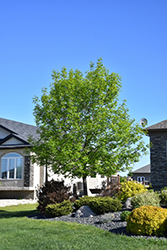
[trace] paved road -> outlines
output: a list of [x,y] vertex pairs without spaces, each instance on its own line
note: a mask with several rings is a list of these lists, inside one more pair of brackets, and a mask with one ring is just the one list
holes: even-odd
[[0,199],[0,207],[10,206],[12,205],[25,204],[29,204],[27,203],[33,204],[37,202],[36,200],[26,199],[19,200],[15,199]]

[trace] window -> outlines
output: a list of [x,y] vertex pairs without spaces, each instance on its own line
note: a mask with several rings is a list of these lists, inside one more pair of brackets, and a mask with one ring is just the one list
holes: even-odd
[[138,182],[143,182],[141,183],[145,182],[145,177],[141,176],[138,176],[137,179]]
[[4,179],[22,179],[23,165],[23,157],[20,155],[16,153],[10,153],[2,157],[1,162],[1,178]]

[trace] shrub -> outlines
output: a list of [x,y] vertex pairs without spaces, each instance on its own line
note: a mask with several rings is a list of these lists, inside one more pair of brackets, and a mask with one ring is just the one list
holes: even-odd
[[118,176],[115,178],[113,178],[109,181],[103,181],[102,183],[102,187],[100,192],[99,195],[100,196],[104,197],[107,196],[113,197],[119,192],[120,188],[120,181],[123,179],[120,179],[124,177],[120,177],[120,178],[119,180]]
[[97,214],[102,214],[112,212],[116,212],[121,210],[122,209],[122,205],[120,201],[121,200],[110,198],[112,197],[99,197],[96,199],[92,199],[89,203],[90,208]]
[[76,209],[78,209],[82,206],[87,205],[89,206],[90,201],[99,198],[97,197],[83,196],[85,197],[80,197],[79,199],[75,201],[74,205]]
[[142,206],[139,208],[134,209],[131,213],[127,218],[127,231],[134,234],[139,235],[153,235],[157,236],[164,235],[164,234],[167,229],[167,210],[160,207],[146,206]]
[[167,191],[165,190],[163,191],[162,189],[161,192],[159,196],[160,198],[160,203],[163,204],[167,205]]
[[120,211],[122,209],[122,205],[120,201],[116,198],[117,199],[114,199],[108,196],[102,197],[93,197],[85,196],[81,198],[80,199],[75,201],[74,205],[76,209],[79,209],[81,206],[88,205],[93,211],[94,212],[98,214],[104,214],[104,213]]
[[73,210],[71,206],[71,204],[70,200],[65,200],[61,203],[53,204],[48,205],[46,208],[46,215],[50,217],[56,217],[65,215],[70,214]]
[[46,210],[47,205],[51,204],[60,203],[64,201],[69,199],[71,195],[70,191],[70,187],[64,185],[64,181],[56,181],[52,179],[51,181],[46,182],[39,193],[38,198],[38,208],[37,206],[38,211],[42,214],[44,214],[46,213],[45,209]]
[[127,217],[129,216],[131,212],[129,211],[123,211],[121,214],[121,219],[122,221],[126,221]]
[[118,198],[121,199],[122,202],[124,202],[128,199],[127,198],[135,196],[137,194],[146,192],[147,190],[143,184],[138,183],[135,181],[127,181],[121,184],[121,188],[119,194],[118,193]]
[[147,206],[149,205],[159,207],[160,205],[160,199],[158,194],[154,192],[145,192],[147,193],[142,193],[134,196],[133,198],[132,196],[131,202],[131,206],[132,204],[133,208],[137,208],[141,206]]

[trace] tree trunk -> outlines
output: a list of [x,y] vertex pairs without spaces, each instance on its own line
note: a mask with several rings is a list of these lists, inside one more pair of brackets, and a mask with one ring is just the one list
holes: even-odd
[[48,181],[48,172],[47,174],[48,170],[47,172],[48,168],[47,164],[46,162],[45,169],[45,183],[49,182]]
[[84,176],[83,179],[83,183],[84,195],[88,195],[87,188],[87,183],[86,176]]

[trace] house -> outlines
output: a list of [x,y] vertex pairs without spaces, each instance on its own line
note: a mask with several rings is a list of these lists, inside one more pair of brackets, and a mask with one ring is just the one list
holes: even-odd
[[0,198],[32,198],[33,200],[35,194],[35,190],[38,185],[42,185],[44,181],[44,167],[39,168],[36,164],[32,165],[30,162],[30,156],[25,154],[25,149],[31,146],[27,141],[29,134],[36,138],[37,134],[36,132],[37,128],[34,126],[25,124],[18,122],[0,118]]
[[156,190],[160,190],[164,187],[167,187],[167,120],[163,121],[148,127],[146,129],[150,138],[151,147],[150,148],[150,156],[151,170],[151,174],[150,181],[152,185],[152,187]]
[[[26,148],[30,148],[31,146],[28,142],[28,138],[31,134],[35,138],[38,136],[37,131],[37,127],[15,121],[0,118],[0,199],[7,198],[21,198],[32,199],[36,198],[36,194],[38,187],[44,185],[45,175],[45,167],[39,166],[30,162],[30,155],[26,155],[25,150]],[[48,179],[54,178],[55,180],[60,179],[58,180],[64,179],[65,182],[65,185],[69,185],[73,186],[75,184],[78,192],[82,192],[83,188],[82,179],[76,178],[72,180],[68,178],[65,179],[60,175],[56,175],[51,171]],[[87,177],[88,195],[92,195],[91,190],[101,186],[102,182],[106,180],[104,176],[97,175],[95,178]]]
[[135,180],[139,182],[146,183],[144,184],[149,184],[150,182],[150,177],[151,173],[150,164],[147,165],[136,170],[132,172],[133,176],[133,180]]

